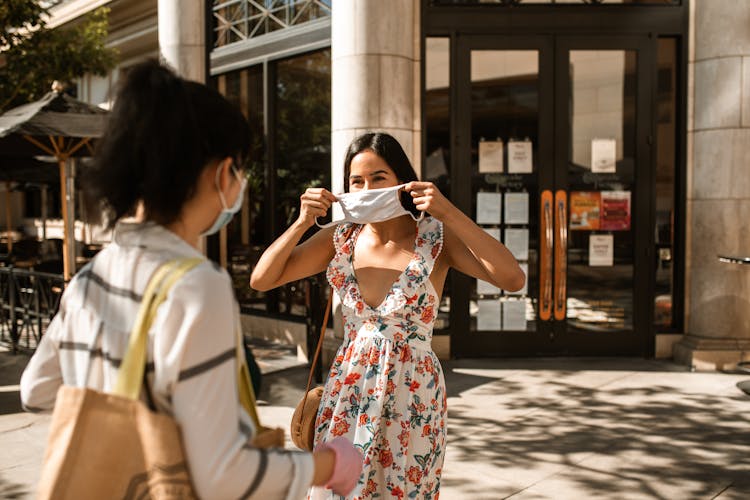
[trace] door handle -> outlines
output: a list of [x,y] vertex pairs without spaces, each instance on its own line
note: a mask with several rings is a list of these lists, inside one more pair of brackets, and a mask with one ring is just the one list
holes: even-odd
[[555,220],[557,229],[556,233],[555,256],[554,283],[555,292],[554,297],[554,318],[560,321],[566,319],[566,288],[567,266],[568,230],[567,223],[567,193],[563,190],[558,190],[555,195]]
[[541,195],[541,204],[540,211],[541,215],[540,236],[540,261],[541,265],[540,274],[540,297],[539,316],[542,321],[550,321],[552,314],[552,288],[553,252],[554,236],[553,223],[553,196],[551,190],[544,190]]

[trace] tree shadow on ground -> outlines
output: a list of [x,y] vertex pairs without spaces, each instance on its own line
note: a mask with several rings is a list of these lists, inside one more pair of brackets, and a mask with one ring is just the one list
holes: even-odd
[[[468,366],[482,373],[483,361],[447,363],[446,383],[454,397],[449,404],[449,449],[454,461],[492,465],[508,484],[515,484],[516,493],[554,475],[554,483],[581,498],[621,498],[625,495],[652,498],[675,498],[675,493],[687,498],[713,498],[723,490],[750,491],[750,419],[746,413],[750,397],[743,394],[731,395],[689,390],[693,375],[663,364],[667,371],[663,376],[655,368],[649,375],[654,385],[628,387],[626,378],[621,384],[615,376],[611,385],[604,379],[600,386],[587,386],[580,381],[581,361],[576,371],[554,370],[566,366],[565,361],[536,363],[522,372],[513,367],[505,373],[506,361],[494,361],[502,367],[491,381],[482,383],[479,377],[460,372]],[[488,491],[478,491],[471,478],[447,479],[444,483],[462,492],[462,498],[487,498]],[[472,398],[457,397],[463,394],[450,389],[453,383],[471,392]],[[563,498],[546,490],[540,483],[538,493]],[[511,490],[494,498],[514,496]],[[535,374],[534,370],[550,370],[543,374]],[[524,478],[512,477],[517,471]],[[545,380],[530,379],[541,375]]]

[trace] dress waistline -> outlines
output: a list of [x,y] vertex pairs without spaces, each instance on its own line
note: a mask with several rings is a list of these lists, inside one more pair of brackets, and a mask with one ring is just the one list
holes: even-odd
[[376,339],[380,338],[388,340],[395,343],[408,344],[411,348],[423,350],[432,351],[431,338],[424,340],[418,338],[397,338],[396,335],[401,336],[401,334],[388,332],[388,330],[380,331],[376,328],[371,328],[366,324],[361,327],[357,333],[357,338],[371,338]]

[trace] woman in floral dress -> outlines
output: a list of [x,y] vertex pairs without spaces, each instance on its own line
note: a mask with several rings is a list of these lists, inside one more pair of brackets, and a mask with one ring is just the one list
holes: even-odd
[[[446,391],[441,366],[431,347],[432,331],[447,271],[452,268],[510,291],[521,289],[526,278],[512,254],[447,200],[431,182],[419,182],[400,144],[388,134],[368,133],[352,141],[343,164],[349,192],[404,185],[405,207],[414,213],[429,212],[416,221],[408,213],[386,220],[364,224],[343,223],[320,231],[300,245],[301,236],[315,223],[316,217],[324,217],[337,198],[327,189],[309,188],[301,197],[300,218],[262,255],[251,277],[252,288],[267,290],[326,270],[329,282],[341,300],[344,323],[344,340],[331,367],[316,421],[316,444],[344,435],[360,448],[365,458],[363,472],[349,499],[380,498],[438,499],[446,437]],[[340,498],[326,488],[312,488],[307,498],[316,499]]]

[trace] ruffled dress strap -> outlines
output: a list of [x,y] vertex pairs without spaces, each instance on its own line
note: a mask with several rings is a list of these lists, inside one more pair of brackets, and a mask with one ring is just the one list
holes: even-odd
[[418,232],[415,248],[415,252],[420,256],[425,271],[426,277],[429,277],[442,250],[444,242],[443,239],[443,223],[437,219],[427,216],[419,221]]

